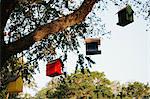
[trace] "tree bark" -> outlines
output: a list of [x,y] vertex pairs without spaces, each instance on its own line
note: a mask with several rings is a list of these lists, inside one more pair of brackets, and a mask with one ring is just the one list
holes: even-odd
[[14,0],[1,0],[0,15],[2,19],[1,18],[0,29],[0,53],[1,59],[0,63],[2,64],[7,60],[10,55],[8,54],[6,53],[8,53],[6,47],[5,46],[4,37],[4,33],[3,32],[6,25],[7,21],[8,20],[11,13],[14,9],[16,4],[16,1]]
[[98,0],[84,0],[84,1],[81,6],[77,10],[70,14],[63,17],[61,17],[58,19],[46,24],[39,27],[34,31],[26,36],[16,41],[9,44],[6,44],[5,47],[8,54],[7,56],[10,57],[12,55],[22,52],[22,51],[27,49],[31,46],[37,41],[43,40],[42,39],[50,34],[58,33],[58,32],[62,31],[68,27],[72,26],[76,24],[78,24],[83,21],[86,17],[91,11],[93,6],[96,2]]

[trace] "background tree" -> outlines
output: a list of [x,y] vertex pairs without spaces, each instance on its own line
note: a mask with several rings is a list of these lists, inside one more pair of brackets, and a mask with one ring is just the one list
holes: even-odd
[[[24,94],[20,94],[16,97],[14,98],[17,99],[33,99],[35,98],[30,95],[32,94],[26,93]],[[43,98],[42,97],[42,99],[43,99]]]
[[[50,81],[50,82],[47,87],[46,87],[42,93],[45,93],[42,95],[41,95],[40,94],[42,90],[38,93],[36,94],[35,98],[38,99],[40,99],[37,97],[41,96],[42,97],[44,95],[45,97],[46,95],[48,99],[51,98],[61,98],[66,99],[71,98],[75,99],[80,98],[95,98],[97,97],[99,99],[101,97],[112,97],[113,94],[112,93],[110,85],[111,84],[110,80],[106,79],[104,73],[94,72],[88,73],[86,70],[85,74],[80,73],[79,71],[75,74],[68,75],[66,78],[62,78],[55,80],[57,79]],[[45,91],[45,90],[47,90],[46,94]]]
[[[84,38],[94,34],[92,33],[94,32],[100,36],[110,33],[105,30],[105,25],[101,24],[101,19],[96,16],[96,12],[94,12],[94,9],[98,9],[101,13],[107,6],[106,6],[109,2],[113,2],[117,6],[121,6],[127,4],[131,4],[135,9],[135,14],[138,16],[142,15],[145,20],[150,23],[150,10],[149,12],[150,5],[149,1],[141,1],[135,0],[131,1],[121,0],[108,0],[104,1],[94,0],[86,0],[82,1],[74,2],[70,0],[67,2],[69,6],[66,6],[66,0],[46,0],[48,1],[40,0],[1,0],[1,18],[2,18],[0,27],[1,57],[1,62],[0,75],[2,79],[2,83],[6,85],[6,81],[10,78],[10,75],[21,74],[24,79],[30,82],[32,81],[32,75],[35,74],[35,69],[39,70],[38,69],[38,60],[42,59],[46,61],[51,60],[57,57],[62,59],[64,62],[67,58],[68,51],[75,51],[79,57],[77,64],[76,68],[80,66],[83,71],[85,67],[84,67],[83,63],[85,57],[79,53],[78,47],[79,47],[78,37],[80,36]],[[24,57],[28,60],[23,64],[18,64],[19,57]],[[60,56],[56,53],[52,53],[56,50],[60,50],[65,54]],[[93,25],[92,22],[97,22],[97,24]],[[97,31],[96,33],[95,28]],[[92,7],[95,6],[95,8]]]
[[[134,81],[136,82],[129,82],[125,84],[122,84],[122,85],[118,83],[114,82],[113,82],[112,86],[115,97],[119,98],[128,99],[134,99],[132,98],[140,99],[145,98],[143,99],[148,99],[150,96],[150,88],[149,84],[145,84],[140,82]],[[118,90],[116,92],[116,88],[120,90]],[[115,90],[114,88],[115,86]]]
[[[46,96],[48,88],[43,88],[38,92],[39,93],[35,95],[35,99],[47,99],[47,96]],[[51,90],[53,90],[52,88]]]
[[65,78],[56,78],[50,81],[46,87],[41,89],[34,97],[36,99],[43,99],[42,97],[50,99],[60,98],[63,99],[74,99],[81,98],[85,99],[89,98],[96,99],[122,99],[131,99],[135,98],[142,99],[142,98],[147,99],[150,97],[150,86],[147,84],[146,84],[139,82],[129,82],[125,84],[120,84],[120,82],[116,81],[111,81],[104,76],[106,75],[102,72],[94,72],[88,73],[86,70],[85,74],[83,74],[79,71],[77,71],[77,73],[69,75]]
[[149,93],[150,89],[150,88],[148,84],[145,85],[145,84],[138,82],[132,82],[134,83],[129,83],[126,89],[127,91],[127,95],[133,97],[140,99],[140,98],[145,97],[150,97],[150,91]]

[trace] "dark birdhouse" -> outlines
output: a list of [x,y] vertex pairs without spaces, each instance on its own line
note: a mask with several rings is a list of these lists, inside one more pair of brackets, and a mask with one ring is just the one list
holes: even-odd
[[118,21],[117,25],[124,26],[125,26],[133,22],[134,21],[133,16],[134,11],[132,10],[131,6],[127,5],[127,6],[118,12],[118,19],[119,23]]
[[86,55],[90,55],[101,54],[101,51],[98,50],[98,45],[100,45],[100,39],[96,38],[87,38],[86,40],[85,38],[86,46]]
[[46,68],[46,76],[48,76],[52,77],[57,76],[62,74],[62,70],[63,64],[61,60],[62,59],[57,59],[52,61],[47,63]]

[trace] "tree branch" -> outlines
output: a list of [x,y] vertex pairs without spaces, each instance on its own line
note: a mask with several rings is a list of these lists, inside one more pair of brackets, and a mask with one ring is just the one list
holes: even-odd
[[16,41],[6,45],[7,46],[5,46],[10,54],[10,55],[14,55],[20,52],[22,52],[22,51],[27,49],[35,43],[34,39],[33,41],[33,36],[34,32],[33,32],[29,34]]
[[57,33],[58,32],[62,31],[67,28],[67,27],[72,26],[79,23],[85,19],[85,18],[89,13],[90,12],[91,12],[93,6],[96,2],[96,0],[84,0],[84,1],[80,8],[74,12],[66,16],[60,18],[51,22],[51,23],[46,24],[38,28],[35,32],[35,33],[34,37],[33,37],[35,41],[38,41],[42,39],[49,34]]
[[81,22],[82,22],[89,13],[90,12],[91,12],[93,6],[96,2],[98,0],[84,0],[83,4],[81,5],[79,9],[78,9],[72,13],[66,16],[60,18],[51,22],[41,26],[35,30],[35,31],[24,37],[19,40],[16,41],[10,44],[6,45],[6,47],[9,53],[14,54],[18,54],[16,53],[22,52],[22,51],[27,49],[34,44],[34,42],[42,40],[43,38],[50,34],[52,34],[62,31],[67,28],[67,27],[72,26]]
[[2,63],[3,64],[8,58],[6,54],[7,54],[7,50],[5,46],[4,37],[4,33],[3,32],[6,25],[7,21],[8,20],[10,15],[14,9],[17,2],[16,0],[1,0],[0,15],[2,19],[0,25],[0,49],[1,47],[0,52],[1,59],[0,63]]

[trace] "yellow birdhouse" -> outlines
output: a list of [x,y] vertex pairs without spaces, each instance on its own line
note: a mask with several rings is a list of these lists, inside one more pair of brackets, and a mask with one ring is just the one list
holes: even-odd
[[7,87],[8,94],[9,93],[18,93],[23,91],[23,80],[20,76],[18,77],[12,81],[10,82],[9,83]]

